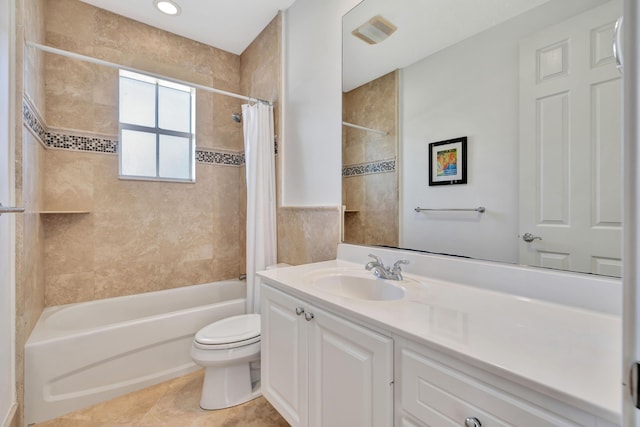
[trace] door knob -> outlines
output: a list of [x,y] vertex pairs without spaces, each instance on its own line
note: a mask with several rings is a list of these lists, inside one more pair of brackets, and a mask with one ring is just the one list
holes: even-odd
[[475,417],[469,417],[465,419],[465,427],[481,427],[481,422]]
[[533,234],[526,232],[528,233],[523,234],[522,237],[523,241],[528,242],[532,242],[535,240],[542,240],[542,238],[538,236],[534,236]]
[[305,313],[305,311],[303,307],[296,307],[295,312],[297,316],[300,316]]
[[308,321],[312,321],[310,320],[314,319],[314,314],[309,312],[308,312],[306,313],[305,314],[305,320]]
[[622,16],[615,22],[614,32],[613,51],[613,55],[615,59],[616,67],[621,74],[623,71],[623,65],[624,65],[622,49],[622,36],[623,18]]

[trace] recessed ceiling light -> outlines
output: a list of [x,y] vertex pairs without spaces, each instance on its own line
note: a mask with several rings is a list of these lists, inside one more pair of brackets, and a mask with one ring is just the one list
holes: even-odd
[[154,0],[153,3],[155,7],[163,13],[169,15],[175,16],[181,14],[181,9],[178,4],[171,0]]
[[353,29],[352,34],[369,44],[376,44],[382,42],[397,30],[396,26],[384,18],[380,15],[377,15],[354,30]]

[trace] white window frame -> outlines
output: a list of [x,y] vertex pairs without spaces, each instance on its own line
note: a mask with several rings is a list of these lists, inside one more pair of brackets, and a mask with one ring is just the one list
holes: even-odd
[[[119,178],[128,180],[162,181],[195,183],[196,179],[195,172],[195,102],[196,92],[195,88],[150,76],[126,70],[120,69],[119,76],[119,92],[120,90],[120,79],[124,77],[149,83],[155,84],[155,127],[150,127],[122,122],[119,116],[119,142],[118,147],[119,169]],[[136,175],[126,175],[122,173],[122,130],[128,130],[137,131],[154,134],[156,141],[156,153],[155,157],[156,167],[156,176]],[[190,92],[190,126],[191,132],[182,132],[164,129],[160,128],[158,123],[159,105],[159,87],[162,86]],[[175,136],[189,139],[189,178],[164,177],[160,175],[160,135]]]

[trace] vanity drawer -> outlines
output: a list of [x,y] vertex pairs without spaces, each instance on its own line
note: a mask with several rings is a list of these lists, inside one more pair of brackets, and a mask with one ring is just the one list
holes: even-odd
[[428,426],[464,426],[467,418],[477,418],[483,427],[503,426],[534,427],[550,426],[559,427],[579,425],[555,414],[551,413],[456,370],[405,347],[401,352],[401,401],[402,409]]

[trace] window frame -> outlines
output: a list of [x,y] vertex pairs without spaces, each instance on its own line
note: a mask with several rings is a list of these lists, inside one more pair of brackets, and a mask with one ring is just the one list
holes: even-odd
[[[195,131],[196,105],[196,89],[193,87],[152,76],[126,70],[120,68],[118,82],[118,95],[120,99],[120,83],[122,78],[126,78],[153,84],[155,91],[155,127],[132,124],[121,121],[120,114],[120,103],[118,102],[119,140],[118,149],[118,174],[120,179],[127,180],[156,181],[187,183],[196,183]],[[156,176],[138,175],[127,175],[122,172],[122,163],[123,159],[122,152],[122,130],[128,130],[147,133],[155,136],[155,166]],[[173,131],[159,127],[159,92],[161,86],[173,89],[181,90],[190,94],[189,116],[190,120],[190,132]],[[172,136],[189,139],[189,178],[183,178],[165,177],[160,175],[160,136]]]

